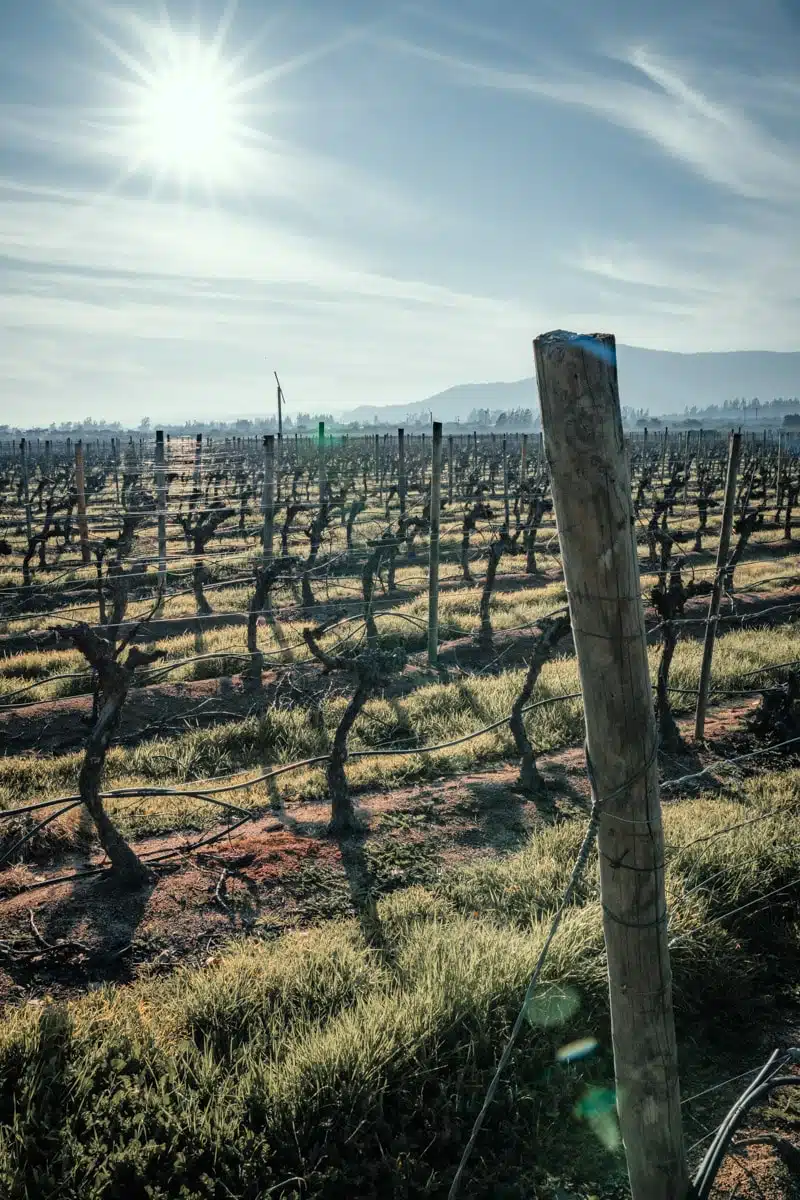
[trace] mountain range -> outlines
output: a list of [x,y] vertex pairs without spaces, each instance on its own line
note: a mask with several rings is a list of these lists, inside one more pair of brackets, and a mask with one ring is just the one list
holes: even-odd
[[[744,351],[697,353],[682,353],[619,345],[617,351],[620,398],[623,406],[634,409],[645,409],[653,416],[680,414],[694,406],[700,409],[737,398],[767,400],[800,396],[800,352]],[[426,399],[402,405],[361,405],[347,412],[347,420],[370,423],[373,419],[402,421],[412,415],[430,410],[434,419],[445,421],[465,420],[473,409],[487,408],[491,410],[528,407],[538,411],[538,397],[535,379],[531,377],[509,382],[471,383],[459,384]]]

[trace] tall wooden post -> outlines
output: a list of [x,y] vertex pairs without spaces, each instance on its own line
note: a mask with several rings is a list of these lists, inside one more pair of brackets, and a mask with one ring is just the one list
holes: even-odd
[[405,516],[406,508],[406,482],[405,459],[405,433],[403,428],[398,428],[398,491],[400,510],[400,519],[402,523]]
[[318,483],[319,501],[320,507],[323,503],[325,498],[325,428],[324,421],[318,422]]
[[543,428],[585,711],[587,755],[599,806],[598,848],[619,1120],[627,1159],[632,1200],[686,1200],[688,1177],[682,1134],[664,879],[664,845],[659,796],[656,731],[648,661],[629,471],[627,467],[618,390],[615,341],[612,335],[580,336],[559,331],[535,339],[534,350]]
[[663,486],[664,481],[667,453],[668,431],[668,426],[665,426],[664,430],[663,441],[662,455],[660,473],[660,481]]
[[84,455],[82,440],[78,440],[75,444],[75,465],[78,521],[79,536],[81,549],[82,562],[87,565],[91,560],[91,553],[90,549],[86,507]]
[[166,489],[164,443],[163,430],[156,430],[155,457],[155,480],[157,496],[158,560],[158,586],[162,593],[166,590],[167,574]]
[[527,433],[523,433],[522,436],[520,469],[520,479],[521,483],[525,483],[527,476],[527,459],[528,437]]
[[730,433],[724,502],[713,589],[711,594],[705,634],[695,719],[694,737],[698,742],[703,740],[714,647],[718,617],[724,583],[725,568],[729,551],[735,506],[738,469],[741,455],[741,432]]
[[193,484],[195,489],[199,489],[201,483],[202,467],[202,432],[196,435],[194,459]]
[[111,441],[113,468],[115,491],[116,503],[119,508],[120,502],[119,465],[118,442],[116,437],[112,437]]
[[264,481],[262,499],[263,521],[263,534],[262,543],[263,549],[262,560],[265,567],[273,556],[274,501],[275,440],[274,435],[265,435],[263,439],[264,465]]
[[26,526],[27,537],[29,544],[33,536],[32,515],[30,499],[29,476],[28,451],[26,439],[22,438],[20,442],[20,454],[24,499]]
[[380,469],[380,445],[379,434],[374,434],[374,457],[375,465],[376,487],[379,503],[382,503],[382,483]]
[[502,439],[502,462],[503,484],[504,508],[504,521],[506,530],[510,531],[510,516],[509,493],[507,442],[505,434]]
[[448,505],[452,507],[453,502],[454,484],[454,440],[453,435],[448,435]]
[[435,668],[438,661],[438,605],[439,581],[440,517],[442,459],[442,423],[433,421],[432,438],[432,464],[430,506],[429,588],[428,651],[428,665]]

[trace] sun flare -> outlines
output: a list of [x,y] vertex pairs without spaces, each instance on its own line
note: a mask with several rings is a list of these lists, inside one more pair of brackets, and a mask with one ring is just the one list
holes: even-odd
[[198,177],[210,182],[229,172],[238,144],[236,103],[233,90],[222,65],[215,53],[193,39],[180,42],[175,39],[167,64],[151,73],[141,90],[135,129],[138,156],[152,168],[163,174],[176,174],[185,179]]

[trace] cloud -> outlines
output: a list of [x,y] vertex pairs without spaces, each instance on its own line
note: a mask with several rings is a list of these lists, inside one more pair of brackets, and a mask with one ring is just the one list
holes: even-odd
[[[239,407],[251,412],[259,383],[276,364],[310,404],[412,399],[490,365],[499,376],[510,352],[523,353],[537,324],[525,308],[488,297],[371,269],[363,249],[358,255],[330,240],[312,237],[253,215],[113,196],[92,207],[93,193],[0,180],[0,251],[4,287],[0,297],[1,357],[7,379],[29,381],[33,392],[13,383],[5,395],[20,411],[30,411],[32,393],[46,412],[71,408],[82,390],[104,411],[109,390],[119,410],[136,416],[158,397],[162,417]],[[133,356],[147,372],[131,375],[127,365]]]
[[717,220],[696,228],[689,226],[679,235],[644,242],[605,240],[594,248],[588,243],[570,263],[585,275],[590,292],[604,309],[638,306],[637,328],[644,332],[645,324],[656,317],[656,343],[663,348],[720,350],[739,349],[796,349],[800,290],[795,267],[800,251],[800,231],[792,213],[758,211],[735,222]]
[[[644,46],[631,45],[626,52],[600,58],[597,70],[581,69],[565,64],[554,71],[550,54],[546,68],[524,71],[462,59],[397,38],[385,43],[436,65],[462,84],[545,100],[583,110],[643,137],[706,180],[744,198],[795,204],[800,186],[800,152],[796,141],[787,144],[730,99],[723,100],[707,95],[691,78],[704,73],[700,68],[661,56]],[[724,83],[727,96],[734,97],[740,82],[746,87],[749,76],[716,72],[716,84]],[[797,85],[793,79],[775,78],[770,83],[768,93],[775,99],[792,94]],[[620,66],[634,75],[634,81],[618,77]],[[766,88],[762,88],[762,109],[765,103]]]

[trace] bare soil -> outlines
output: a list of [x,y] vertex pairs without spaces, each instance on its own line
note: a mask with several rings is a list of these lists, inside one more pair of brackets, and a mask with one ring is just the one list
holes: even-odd
[[[495,767],[386,792],[365,792],[354,797],[363,832],[357,837],[337,840],[328,835],[329,807],[325,802],[296,803],[263,815],[230,834],[224,824],[202,837],[219,836],[215,844],[194,848],[200,837],[184,832],[144,839],[135,845],[141,856],[155,861],[153,881],[144,891],[126,892],[104,875],[52,883],[67,875],[104,865],[99,853],[88,857],[56,847],[49,862],[21,864],[4,872],[0,916],[4,933],[0,948],[0,1004],[48,993],[71,996],[105,980],[129,980],[142,972],[170,970],[180,963],[202,962],[231,936],[276,936],[285,930],[330,918],[363,914],[371,897],[415,883],[432,883],[442,871],[461,863],[501,857],[521,847],[537,827],[589,812],[590,797],[582,749],[573,748],[540,757],[539,765],[548,788],[544,799],[533,800],[518,790],[516,766]],[[662,777],[675,778],[752,743],[743,723],[756,704],[754,700],[709,712],[706,747],[662,760]],[[684,720],[681,731],[688,735],[690,722]]]

